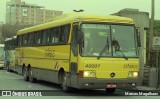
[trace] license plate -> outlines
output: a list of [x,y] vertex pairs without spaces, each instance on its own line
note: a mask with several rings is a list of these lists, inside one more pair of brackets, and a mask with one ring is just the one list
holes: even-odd
[[118,86],[115,84],[107,84],[107,86],[105,87],[110,88],[116,88]]

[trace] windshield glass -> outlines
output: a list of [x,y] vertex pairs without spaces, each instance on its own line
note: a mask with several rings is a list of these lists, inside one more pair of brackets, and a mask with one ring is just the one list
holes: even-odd
[[99,56],[100,53],[105,46],[107,46],[106,50],[105,48],[104,51],[105,49],[104,53],[101,54],[101,56],[111,56],[111,51],[109,51],[109,46],[111,49],[110,31],[110,27],[109,25],[101,24],[83,24],[82,27],[82,31],[84,34],[84,42],[82,50],[82,55],[85,56]]
[[135,39],[134,28],[133,26],[116,25],[115,25],[111,25],[112,42],[113,52],[113,56],[122,56],[131,57],[135,57],[137,56],[136,49]]
[[81,29],[84,35],[81,54],[83,55],[81,56],[98,56],[105,57],[103,56],[109,57],[107,56],[120,57],[137,57],[136,46],[134,31],[134,26],[119,25],[101,24],[82,24],[82,25]]

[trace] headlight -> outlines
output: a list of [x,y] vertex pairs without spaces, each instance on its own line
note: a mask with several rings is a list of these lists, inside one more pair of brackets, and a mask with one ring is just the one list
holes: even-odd
[[95,77],[96,75],[95,71],[84,71],[84,74],[83,72],[84,77]]
[[128,76],[131,77],[138,77],[138,72],[130,71]]
[[88,71],[84,71],[84,76],[87,77],[89,76],[89,72]]
[[138,72],[133,72],[133,76],[136,77],[138,76]]

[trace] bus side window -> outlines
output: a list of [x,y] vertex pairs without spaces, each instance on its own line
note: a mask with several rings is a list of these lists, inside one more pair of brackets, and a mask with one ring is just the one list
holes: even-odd
[[59,42],[59,27],[55,27],[57,28],[54,28],[50,31],[51,35],[51,36],[50,40],[51,44],[58,44]]
[[38,31],[38,42],[37,42],[39,46],[42,42],[42,31]]
[[13,48],[14,50],[17,46],[17,38],[15,38],[13,42]]
[[61,27],[60,38],[59,39],[60,43],[65,44],[68,42],[69,33],[70,31],[69,32],[70,28],[70,25],[65,25]]
[[50,35],[50,40],[51,44],[52,44],[56,43],[54,42],[55,30],[54,28],[53,28],[49,30],[51,37]]
[[31,46],[33,45],[34,41],[34,34],[36,33],[31,32],[33,33],[29,33],[28,45]]
[[42,40],[42,31],[37,31],[35,35],[35,43],[36,45],[40,45]]
[[55,31],[54,41],[56,44],[59,43],[59,39],[60,29],[58,26]]
[[49,41],[50,35],[49,29],[45,30],[43,30],[42,33],[43,33],[42,42],[43,45],[49,45]]
[[28,34],[25,34],[21,37],[23,37],[23,46],[26,46],[28,43]]
[[[18,35],[18,46],[22,46],[22,35]],[[8,44],[9,45],[9,41]],[[10,46],[8,46],[8,47],[9,47]]]

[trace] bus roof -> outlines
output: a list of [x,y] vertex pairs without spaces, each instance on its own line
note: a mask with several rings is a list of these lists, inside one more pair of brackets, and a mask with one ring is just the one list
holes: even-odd
[[118,23],[133,24],[133,20],[130,18],[123,17],[110,15],[108,16],[95,15],[87,14],[72,13],[70,14],[66,14],[52,18],[47,20],[46,23],[41,24],[36,26],[31,27],[20,30],[17,33],[17,35],[24,34],[30,32],[32,32],[45,29],[53,27],[62,25],[67,24],[74,22],[79,22],[80,20],[80,22],[84,21],[89,22],[103,22]]
[[9,41],[13,39],[16,39],[17,37],[18,36],[14,36],[10,38],[6,38],[5,41]]
[[17,37],[18,36],[13,36],[12,39],[16,39]]
[[8,41],[12,39],[13,38],[6,38],[5,41]]

